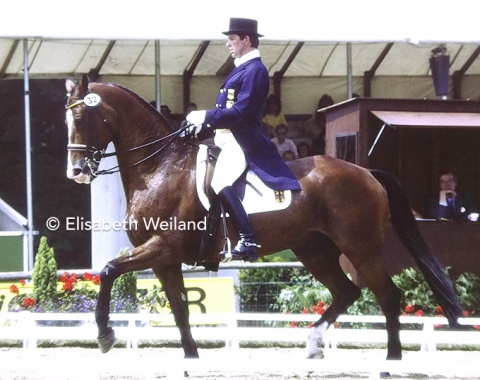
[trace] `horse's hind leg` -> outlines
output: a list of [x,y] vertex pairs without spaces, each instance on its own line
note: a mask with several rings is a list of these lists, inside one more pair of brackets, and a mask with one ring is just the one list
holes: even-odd
[[360,296],[360,289],[350,281],[340,266],[339,261],[339,253],[338,249],[331,240],[324,236],[319,234],[311,234],[307,240],[306,244],[295,248],[294,252],[305,267],[314,277],[328,288],[332,295],[332,303],[327,309],[321,317],[314,325],[308,337],[306,349],[308,358],[322,358],[323,354],[319,347],[319,343],[322,343],[325,332],[335,321],[339,315],[345,312]]
[[362,276],[367,286],[374,294],[379,304],[386,319],[387,341],[387,359],[398,360],[402,358],[401,344],[399,335],[400,333],[400,324],[399,320],[400,308],[400,292],[393,282],[390,276],[385,269],[378,255],[377,260],[371,255],[368,260],[360,260],[357,263],[354,257],[349,256],[352,263]]
[[199,357],[195,341],[192,336],[189,321],[189,314],[187,296],[180,264],[177,264],[169,266],[155,267],[152,269],[160,281],[168,299],[173,313],[176,324],[180,332],[182,345],[186,358],[197,358]]

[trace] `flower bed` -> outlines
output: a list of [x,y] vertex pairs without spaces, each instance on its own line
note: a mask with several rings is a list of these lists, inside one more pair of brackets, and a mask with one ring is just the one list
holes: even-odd
[[[332,302],[331,294],[326,287],[317,281],[305,270],[293,269],[288,273],[282,273],[284,277],[295,283],[285,284],[274,294],[262,295],[267,299],[273,300],[268,306],[269,311],[294,314],[298,313],[322,315]],[[400,290],[402,297],[400,314],[404,316],[444,316],[442,311],[421,273],[417,268],[407,268],[397,275],[393,276],[393,281]],[[480,317],[480,277],[472,273],[463,273],[452,280],[457,295],[464,310],[464,317]],[[383,315],[373,294],[369,289],[362,289],[361,296],[346,312],[351,315]],[[246,283],[260,284],[259,279],[265,284],[274,283],[278,275],[275,270],[246,269],[241,271],[240,278]],[[256,294],[251,288],[240,285],[236,290],[241,299],[248,303]],[[291,328],[298,327],[304,327],[313,323],[299,322],[294,321],[289,324]],[[367,327],[362,323],[342,324],[342,327],[357,328]],[[418,329],[418,326],[405,325],[401,328]],[[377,324],[374,328],[384,328],[384,326]],[[480,326],[475,326],[471,328],[479,330]],[[439,328],[447,328],[444,326],[435,326]]]

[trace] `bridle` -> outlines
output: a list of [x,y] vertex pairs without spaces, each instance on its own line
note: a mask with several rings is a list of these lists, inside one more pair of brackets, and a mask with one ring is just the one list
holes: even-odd
[[[88,93],[84,98],[64,107],[65,109],[70,110],[83,104],[87,105],[87,133],[86,144],[67,144],[67,151],[82,151],[86,153],[85,161],[90,171],[93,180],[99,175],[111,174],[135,167],[148,160],[164,150],[179,136],[186,137],[191,137],[186,131],[191,127],[187,125],[165,136],[135,147],[122,151],[105,152],[106,148],[102,149],[96,148],[91,142],[93,136],[91,136],[91,128],[93,117],[93,112],[100,113],[98,107],[101,103],[101,99],[99,95],[95,93]],[[134,152],[154,145],[162,143],[160,147],[152,153],[127,167],[121,168],[118,165],[104,170],[98,170],[101,160],[110,157]],[[112,131],[113,129],[107,119],[102,117],[106,126]]]

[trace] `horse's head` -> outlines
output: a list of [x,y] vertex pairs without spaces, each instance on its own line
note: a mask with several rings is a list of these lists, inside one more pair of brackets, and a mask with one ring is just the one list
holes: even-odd
[[112,131],[108,124],[115,116],[112,109],[104,104],[101,94],[97,92],[90,91],[87,76],[84,75],[81,83],[77,85],[70,80],[66,80],[66,87],[68,94],[68,98],[66,106],[66,121],[68,128],[68,150],[67,177],[79,183],[88,184],[95,178],[96,172],[104,151],[110,141],[112,141]]

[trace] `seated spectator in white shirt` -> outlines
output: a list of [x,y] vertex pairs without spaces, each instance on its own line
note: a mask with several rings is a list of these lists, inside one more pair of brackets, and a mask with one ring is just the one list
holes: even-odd
[[287,126],[283,124],[279,124],[275,129],[275,133],[276,137],[271,140],[275,145],[281,157],[283,157],[283,153],[287,151],[291,151],[295,154],[295,158],[297,158],[298,154],[296,146],[293,140],[286,138],[287,130],[288,130]]

